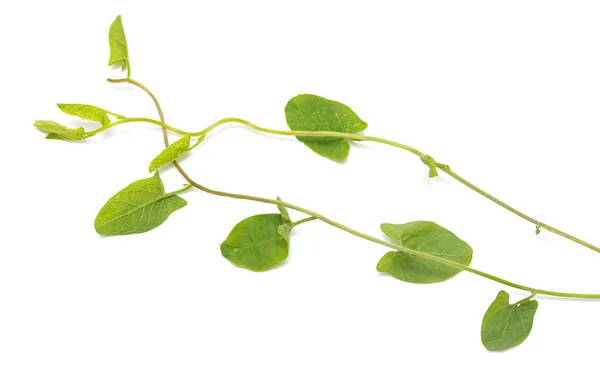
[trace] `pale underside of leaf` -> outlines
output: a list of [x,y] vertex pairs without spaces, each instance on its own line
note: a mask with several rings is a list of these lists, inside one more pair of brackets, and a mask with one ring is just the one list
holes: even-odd
[[[286,221],[287,222],[291,222],[291,219],[288,211],[286,207],[281,205],[277,205],[277,207],[282,217],[282,219]],[[278,196],[277,199],[278,201],[282,201]]]
[[81,104],[57,104],[58,108],[65,113],[74,116],[84,119],[100,123],[103,127],[111,123],[110,119],[106,110],[91,105]]
[[[303,94],[290,99],[285,108],[286,120],[291,130],[299,131],[328,132],[357,133],[365,130],[368,124],[363,121],[345,104],[314,95]],[[345,139],[333,137],[298,137],[296,138],[318,154],[327,158],[338,161],[346,160],[350,146]]]
[[175,142],[171,144],[167,147],[157,156],[153,159],[149,166],[149,172],[152,172],[174,161],[188,153],[190,150],[190,141],[191,139],[189,135],[186,135]]
[[249,269],[253,271],[265,271],[284,261],[287,257],[289,250],[288,237],[279,233],[280,227],[286,223],[280,214],[263,214],[249,217],[238,223],[233,229],[227,238],[221,245],[221,249],[222,255],[232,263],[237,266]]
[[509,295],[504,291],[500,291],[495,299],[486,312],[482,321],[481,334],[482,344],[489,350],[504,350],[521,344],[529,335],[533,325],[534,317],[538,307],[538,301],[529,299],[513,304],[509,304]]
[[98,234],[107,235],[126,235],[146,232],[160,225],[175,211],[185,206],[187,202],[177,195],[165,193],[163,184],[157,172],[153,177],[137,181],[129,185],[109,199],[97,215],[94,225]]
[[[472,250],[470,246],[448,230],[432,222],[418,221],[398,225],[388,224],[381,224],[382,231],[390,238],[398,241],[404,246],[411,249],[447,259],[468,266],[472,259]],[[448,279],[459,273],[460,269],[421,257],[411,255],[398,251],[392,251],[385,254],[380,260],[377,266],[378,271],[387,273],[400,280],[412,283],[437,283]]]
[[277,233],[281,236],[289,243],[290,236],[291,230],[292,230],[294,226],[290,223],[284,223],[279,226],[277,230]]
[[110,27],[109,34],[110,57],[108,64],[110,66],[115,65],[120,66],[122,70],[129,69],[128,47],[121,17],[119,14]]
[[34,122],[34,126],[40,130],[48,133],[46,139],[62,140],[67,141],[77,141],[85,139],[84,131],[85,132],[84,128],[78,128],[72,129],[60,124],[53,121],[43,120],[39,120]]

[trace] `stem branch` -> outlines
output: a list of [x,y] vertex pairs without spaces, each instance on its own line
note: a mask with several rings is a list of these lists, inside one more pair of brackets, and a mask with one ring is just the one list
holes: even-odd
[[[241,194],[230,193],[211,189],[196,182],[185,172],[178,162],[173,160],[173,164],[190,185],[202,191],[213,195],[258,202],[281,206],[303,213],[353,235],[364,239],[410,255],[420,257],[447,265],[457,269],[469,272],[504,285],[529,292],[551,296],[571,298],[600,298],[600,294],[590,294],[568,293],[537,289],[515,283],[444,258],[415,250],[391,243],[353,229],[315,212],[280,200],[271,199]],[[137,119],[137,121],[144,121],[154,123],[162,126],[165,148],[169,145],[167,133],[167,128],[162,110],[156,98],[147,88],[137,81],[128,78],[114,81],[109,79],[113,83],[127,82],[137,86],[148,93],[153,100],[158,112],[161,122],[145,119]],[[201,136],[220,124],[214,123],[213,127],[195,135]],[[409,151],[417,155],[422,153],[405,145]],[[292,132],[280,131],[274,131],[273,133],[292,134]],[[345,136],[360,136],[364,138],[364,135],[342,134]],[[326,132],[319,132],[319,136],[325,136]],[[220,123],[241,121],[224,121]],[[295,223],[307,221],[308,218]],[[242,124],[247,125],[245,119]],[[336,136],[340,134],[331,132]],[[312,132],[306,132],[314,135]]]
[[317,218],[312,216],[305,218],[289,224],[292,228],[304,223],[311,221],[317,220]]
[[[131,122],[145,122],[153,124],[181,135],[202,136],[207,134],[221,125],[228,123],[237,123],[260,132],[284,136],[325,137],[339,137],[350,140],[359,141],[369,141],[387,145],[407,151],[421,158],[427,157],[427,155],[416,149],[407,145],[381,138],[366,135],[337,132],[318,132],[318,136],[313,131],[284,131],[265,128],[239,118],[224,118],[212,124],[200,132],[186,132],[159,121],[146,118],[129,118],[119,120],[90,132],[85,133],[85,137],[89,137],[120,124]],[[436,167],[462,184],[491,201],[536,226],[536,234],[542,228],[594,251],[600,253],[600,248],[594,245],[531,217],[503,202],[460,176],[446,165],[435,163],[434,169]],[[154,94],[140,83],[129,78],[124,79],[106,79],[112,83],[130,83],[145,91],[152,98],[159,113],[159,117],[164,120],[160,106]],[[164,140],[168,142],[168,136],[165,130],[163,135]],[[199,144],[200,140],[192,147],[193,148]]]

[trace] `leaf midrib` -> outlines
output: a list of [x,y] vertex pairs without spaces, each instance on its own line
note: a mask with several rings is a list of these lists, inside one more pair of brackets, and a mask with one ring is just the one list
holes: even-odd
[[[144,208],[151,204],[152,204],[171,196],[177,196],[171,193],[163,193],[162,196],[156,199],[141,205],[140,205],[124,214],[118,216],[108,221],[100,226],[98,227],[100,228],[113,222],[118,219],[120,219],[127,216],[136,211],[142,208]],[[122,200],[116,200],[112,202],[118,202],[116,201],[123,202],[132,204],[134,203]],[[148,191],[146,191],[152,193],[154,192]]]

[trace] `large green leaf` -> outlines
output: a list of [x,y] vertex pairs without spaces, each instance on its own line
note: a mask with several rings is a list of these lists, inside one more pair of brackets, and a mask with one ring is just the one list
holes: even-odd
[[[291,130],[300,131],[357,133],[366,129],[367,123],[361,120],[352,109],[342,103],[314,95],[303,94],[290,99],[285,108],[286,121]],[[347,157],[350,147],[346,139],[334,137],[307,137],[303,136],[296,138],[318,154],[327,158],[337,161],[344,161]]]
[[481,337],[483,345],[489,350],[504,350],[521,344],[528,336],[532,328],[535,314],[538,307],[538,301],[527,298],[514,304],[509,304],[509,294],[504,291],[500,291],[495,299],[489,307],[484,316],[481,329]]
[[262,214],[249,217],[243,220],[236,225],[222,244],[220,248],[223,256],[235,265],[255,271],[265,271],[284,261],[287,257],[289,249],[289,238],[285,237],[290,233],[284,227],[280,234],[280,226],[287,224],[281,214]]
[[115,65],[120,66],[122,70],[126,69],[130,72],[130,64],[128,54],[128,47],[121,17],[119,14],[110,26],[109,33],[110,56],[108,64],[110,66]]
[[[149,166],[149,172],[154,171],[178,159],[188,153],[193,148],[190,148],[190,141],[191,139],[189,135],[186,135],[175,142],[171,144],[167,147],[157,156],[153,159]],[[196,144],[197,146],[204,139],[205,135],[202,135],[198,140]]]
[[126,235],[147,232],[162,224],[173,212],[184,207],[188,203],[183,199],[175,194],[179,192],[165,193],[163,184],[157,171],[154,176],[133,182],[110,198],[102,208],[95,219],[94,225],[98,234],[107,235]]
[[[390,238],[398,241],[405,247],[454,261],[466,266],[470,264],[472,257],[472,248],[465,242],[448,230],[432,222],[422,221],[417,221],[403,224],[382,224],[380,229]],[[460,272],[457,268],[416,256],[397,251],[392,251],[387,253],[382,257],[377,266],[378,271],[388,273],[398,279],[413,283],[436,283],[446,280]]]
[[[57,104],[58,108],[65,113],[74,116],[84,119],[97,122],[103,126],[107,125],[111,123],[110,118],[107,116],[110,112],[104,109],[95,106],[83,104]],[[124,118],[120,114],[115,116],[119,118]]]
[[84,132],[84,128],[80,128],[72,129],[60,124],[53,121],[43,120],[39,120],[34,122],[34,126],[39,129],[43,131],[48,132],[46,139],[50,139],[70,141],[74,141],[83,140],[85,137]]

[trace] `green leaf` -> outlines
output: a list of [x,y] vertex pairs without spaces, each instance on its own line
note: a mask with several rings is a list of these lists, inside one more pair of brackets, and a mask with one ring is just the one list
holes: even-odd
[[281,225],[280,225],[277,230],[278,234],[281,235],[289,244],[289,240],[290,234],[294,226],[292,223],[285,223]]
[[[290,99],[285,108],[286,121],[291,130],[300,131],[357,133],[366,129],[367,123],[361,120],[352,109],[342,103],[317,96],[308,94],[303,94]],[[344,161],[347,157],[350,147],[346,139],[334,137],[309,137],[304,136],[296,138],[318,154],[324,157],[337,161]]]
[[181,191],[165,193],[163,184],[157,171],[154,176],[133,182],[110,198],[102,208],[95,219],[94,225],[98,234],[107,235],[126,235],[147,232],[162,224],[173,212],[184,207],[188,203],[183,199],[175,194]]
[[[157,156],[153,159],[149,166],[149,172],[152,172],[178,159],[184,155],[191,151],[190,144],[191,137],[187,135],[178,140],[167,147]],[[202,135],[198,140],[194,147],[200,143],[204,139],[205,135]]]
[[[108,116],[109,112],[104,109],[96,107],[91,105],[81,104],[57,104],[58,108],[65,113],[74,116],[84,119],[100,123],[103,126],[109,125],[112,122]],[[124,118],[124,116],[119,115],[115,115],[115,117],[120,118]]]
[[[448,230],[432,222],[422,221],[417,221],[403,224],[382,224],[381,229],[389,238],[397,240],[405,247],[454,261],[466,266],[470,264],[472,257],[472,248],[465,242]],[[420,257],[411,255],[398,251],[392,251],[385,254],[378,263],[377,268],[378,272],[386,272],[400,280],[413,283],[435,283],[447,280],[459,273],[459,269]]]
[[279,234],[280,227],[286,223],[281,214],[262,214],[249,217],[243,220],[236,225],[225,240],[220,247],[222,255],[232,263],[237,266],[249,269],[253,271],[265,271],[284,261],[288,257],[289,246],[288,239],[285,235]]
[[[291,222],[291,219],[288,211],[286,207],[285,206],[277,205],[277,207],[282,216],[282,219],[287,222]],[[278,201],[282,201],[278,196],[277,199]]]
[[120,66],[123,72],[126,68],[130,73],[130,65],[128,55],[128,49],[127,42],[122,22],[121,16],[119,15],[110,26],[109,33],[110,58],[108,64],[110,66],[115,65]]
[[74,141],[83,140],[85,137],[84,132],[84,128],[79,128],[73,129],[57,123],[53,121],[42,120],[34,121],[34,126],[40,130],[48,132],[46,139],[62,140],[67,141]]
[[529,335],[533,325],[534,316],[538,307],[538,301],[527,298],[514,304],[509,304],[509,294],[504,291],[500,291],[495,299],[489,307],[484,316],[481,329],[481,337],[483,345],[489,350],[504,350],[521,344]]

